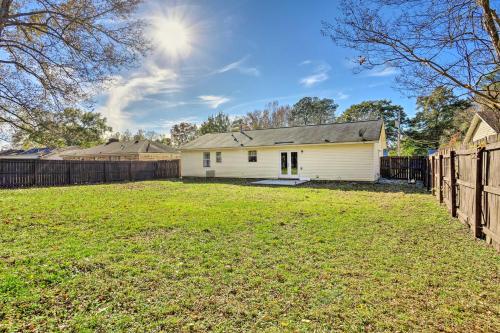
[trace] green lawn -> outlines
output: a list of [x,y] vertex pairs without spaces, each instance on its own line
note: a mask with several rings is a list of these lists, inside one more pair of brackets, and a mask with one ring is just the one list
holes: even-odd
[[0,331],[217,331],[221,332],[262,331],[324,332],[407,331],[491,332],[500,327],[500,254],[478,241],[426,193],[406,192],[383,185],[321,185],[294,188],[254,187],[235,184],[157,181],[139,183],[0,191]]

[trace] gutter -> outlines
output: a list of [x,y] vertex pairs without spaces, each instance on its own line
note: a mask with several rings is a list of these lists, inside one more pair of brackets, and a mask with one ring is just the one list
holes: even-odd
[[266,148],[270,148],[277,147],[275,148],[283,147],[306,146],[330,146],[337,145],[360,144],[371,144],[378,143],[380,140],[373,140],[371,141],[366,141],[352,142],[354,141],[346,142],[339,142],[317,143],[288,144],[272,145],[246,146],[242,147],[237,146],[231,147],[208,147],[186,148],[180,150],[182,151],[198,151],[215,150],[219,150],[249,149]]

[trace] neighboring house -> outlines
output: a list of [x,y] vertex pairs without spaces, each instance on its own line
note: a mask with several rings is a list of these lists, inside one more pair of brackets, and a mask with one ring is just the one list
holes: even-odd
[[76,152],[82,149],[78,147],[65,147],[63,148],[54,148],[56,149],[48,148],[33,148],[26,150],[15,150],[13,149],[5,151],[0,152],[0,159],[33,159],[56,160],[62,160],[61,154],[71,152]]
[[70,153],[74,153],[78,152],[82,150],[83,149],[77,146],[70,146],[68,147],[58,148],[53,150],[42,157],[42,159],[49,160],[63,160],[63,159],[62,155]]
[[17,154],[24,152],[24,150],[14,149],[6,149],[8,150],[4,150],[0,151],[0,158],[9,158],[9,156],[19,155]]
[[44,156],[52,152],[54,150],[53,149],[45,147],[46,148],[33,148],[26,150],[10,150],[5,152],[1,152],[0,155],[0,159],[40,159],[44,158]]
[[500,134],[500,115],[492,111],[478,111],[474,116],[472,120],[469,128],[464,139],[464,143],[472,143],[488,137],[488,136]]
[[179,159],[180,155],[179,151],[169,146],[159,143],[147,140],[141,140],[122,142],[112,139],[105,144],[90,148],[77,151],[73,151],[61,154],[62,159],[67,160],[108,160],[112,161],[129,160],[168,160]]
[[381,120],[369,121],[255,130],[204,135],[181,147],[181,175],[187,177],[270,178],[290,178],[332,180],[375,181],[379,178],[380,159],[386,146],[385,126]]

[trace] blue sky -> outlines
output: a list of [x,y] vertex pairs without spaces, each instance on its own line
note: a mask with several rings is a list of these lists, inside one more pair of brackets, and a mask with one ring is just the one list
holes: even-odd
[[151,25],[146,34],[153,40],[153,50],[135,69],[120,74],[106,92],[98,98],[96,110],[104,114],[115,131],[142,129],[168,133],[172,125],[181,121],[200,123],[210,115],[221,111],[236,116],[261,108],[268,102],[276,100],[281,104],[293,104],[304,96],[332,97],[340,106],[339,113],[352,104],[366,100],[387,98],[403,106],[408,114],[414,114],[415,100],[408,98],[394,88],[395,71],[391,68],[381,68],[368,72],[354,74],[352,60],[358,55],[349,50],[337,47],[327,38],[320,34],[321,20],[332,20],[338,13],[336,1],[154,1],[149,1],[141,10],[140,15]]

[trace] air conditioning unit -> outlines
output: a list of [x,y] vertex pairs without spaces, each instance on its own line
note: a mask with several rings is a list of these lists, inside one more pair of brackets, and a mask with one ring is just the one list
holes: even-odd
[[211,178],[215,177],[215,170],[206,170],[206,178]]

